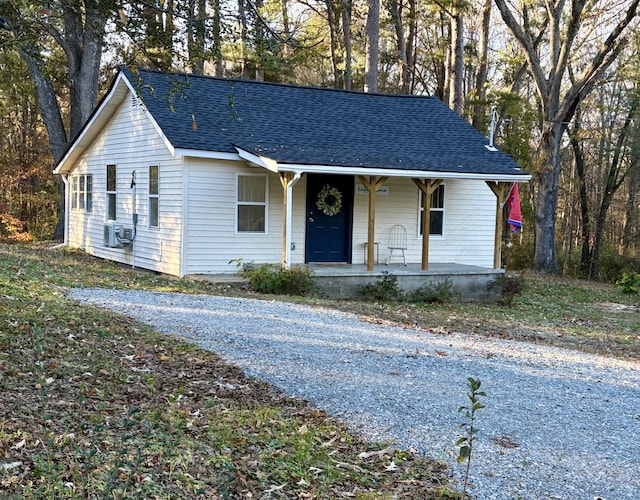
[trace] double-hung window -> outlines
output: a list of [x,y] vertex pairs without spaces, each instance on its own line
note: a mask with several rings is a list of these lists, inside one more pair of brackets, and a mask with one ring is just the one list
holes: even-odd
[[[431,198],[429,226],[429,234],[433,236],[444,236],[444,206],[445,188],[444,184],[440,184],[432,194]],[[424,214],[424,204],[425,200],[424,193],[420,189],[420,204],[419,227],[419,234],[422,235],[422,231]]]
[[83,210],[87,212],[92,212],[92,176],[87,174],[83,174],[81,175],[73,175],[71,181],[71,208],[76,209]]
[[267,228],[266,222],[267,218],[267,176],[259,174],[249,175],[238,174],[237,179],[237,210],[236,214],[237,222],[237,232],[241,233],[267,233]]
[[117,185],[116,170],[116,165],[107,165],[106,170],[106,208],[107,220],[116,220]]
[[159,227],[159,168],[156,164],[152,166],[149,166],[149,197],[148,201],[149,213],[149,227],[154,228]]

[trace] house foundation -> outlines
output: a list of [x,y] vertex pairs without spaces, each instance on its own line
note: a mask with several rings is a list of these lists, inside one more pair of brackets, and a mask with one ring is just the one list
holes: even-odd
[[375,265],[373,271],[368,271],[365,265],[319,264],[309,265],[313,271],[314,279],[323,292],[331,298],[356,298],[360,296],[361,286],[368,284],[373,284],[383,279],[386,273],[391,274],[396,277],[399,290],[403,292],[411,292],[427,284],[436,285],[448,280],[451,284],[453,293],[463,302],[494,302],[500,297],[502,290],[500,280],[504,275],[504,269],[493,269],[450,263],[431,263],[428,271],[423,271],[418,264],[398,265]]

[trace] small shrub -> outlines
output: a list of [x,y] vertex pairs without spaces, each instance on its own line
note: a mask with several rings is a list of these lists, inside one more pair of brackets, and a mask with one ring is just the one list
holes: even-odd
[[487,396],[484,392],[480,391],[481,381],[468,376],[467,380],[469,389],[467,396],[470,404],[459,407],[458,412],[462,414],[465,418],[464,422],[459,425],[464,434],[457,440],[456,445],[460,446],[457,461],[460,465],[465,461],[467,462],[464,477],[462,496],[463,500],[467,498],[467,489],[473,450],[478,430],[475,426],[476,416],[477,411],[486,407],[480,401],[480,397]]
[[10,214],[5,213],[0,215],[0,242],[7,243],[24,243],[32,241],[32,236],[25,229],[24,223]]
[[382,277],[374,283],[369,283],[359,286],[360,295],[366,300],[385,301],[398,301],[401,297],[401,293],[398,286],[397,277],[387,271],[384,271]]
[[451,280],[447,279],[442,282],[430,282],[423,285],[409,294],[409,298],[412,302],[433,303],[444,303],[451,302],[454,297],[452,286]]
[[298,295],[309,295],[315,291],[316,287],[311,270],[304,266],[294,266],[289,269],[284,269],[277,265],[271,264],[263,264],[256,267],[252,267],[243,271],[242,275],[249,279],[250,284],[253,290],[260,293]]
[[309,267],[298,265],[297,266],[293,266],[289,269],[280,269],[281,281],[281,293],[292,295],[308,295],[315,292],[317,289],[316,285],[313,279],[313,273]]
[[502,288],[501,297],[497,300],[498,304],[512,307],[515,297],[522,294],[525,288],[524,278],[518,276],[504,276],[495,281]]
[[616,285],[623,293],[628,294],[632,294],[636,295],[640,294],[640,273],[634,273],[626,271],[622,271],[622,277],[616,281]]

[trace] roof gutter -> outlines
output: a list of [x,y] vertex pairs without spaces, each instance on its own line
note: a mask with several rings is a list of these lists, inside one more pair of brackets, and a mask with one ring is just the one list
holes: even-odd
[[295,174],[303,172],[308,173],[320,173],[327,174],[377,176],[440,179],[461,179],[506,182],[523,182],[531,180],[531,175],[525,172],[514,174],[498,174],[464,173],[441,171],[410,169],[380,168],[341,166],[294,164],[287,164],[279,163],[273,159],[251,153],[234,145],[240,157],[254,166],[263,168],[275,173],[284,172],[291,172]]

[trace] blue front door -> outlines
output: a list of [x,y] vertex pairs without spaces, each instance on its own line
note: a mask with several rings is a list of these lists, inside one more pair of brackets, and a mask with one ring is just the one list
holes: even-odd
[[351,263],[352,216],[353,212],[354,180],[352,176],[313,174],[307,174],[306,231],[306,262],[328,262]]

